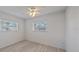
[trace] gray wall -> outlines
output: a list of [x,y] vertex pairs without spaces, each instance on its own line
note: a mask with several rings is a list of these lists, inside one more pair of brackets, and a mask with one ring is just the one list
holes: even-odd
[[6,14],[8,13],[0,12],[0,19],[8,20],[12,21],[10,20],[15,21],[16,21],[19,25],[18,29],[19,28],[18,32],[8,31],[10,32],[0,32],[0,48],[5,47],[9,45],[13,44],[19,41],[24,40],[24,21],[19,18],[16,17],[12,15]]
[[66,44],[66,51],[70,51],[69,52],[71,51],[72,52],[76,51],[74,52],[78,51],[79,53],[79,7],[73,6],[75,7],[68,7],[67,11],[66,12],[66,40],[65,38]]
[[[64,19],[65,15],[64,17],[64,12],[56,12],[58,13],[53,13],[42,16],[38,17],[34,19],[30,19],[26,20],[26,40],[28,40],[36,42],[43,44],[45,44],[51,46],[58,47],[59,48],[63,48],[64,50]],[[43,20],[47,21],[48,25],[47,30],[47,32],[34,32],[33,29],[33,23],[38,20]]]

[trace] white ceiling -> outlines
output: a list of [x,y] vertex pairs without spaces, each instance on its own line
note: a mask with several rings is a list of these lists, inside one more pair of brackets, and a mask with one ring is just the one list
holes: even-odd
[[[25,18],[23,19],[32,18],[30,16],[26,14],[26,9],[30,7],[31,6],[1,6],[0,8],[0,12],[1,11],[14,15],[18,17]],[[67,8],[64,6],[38,6],[40,7],[36,7],[40,9],[40,15],[38,16],[43,15],[50,13],[61,11],[65,10]]]

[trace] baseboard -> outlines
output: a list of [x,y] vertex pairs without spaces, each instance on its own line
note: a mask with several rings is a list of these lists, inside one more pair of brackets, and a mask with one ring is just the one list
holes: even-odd
[[[24,41],[29,41],[35,43],[44,45],[52,47],[52,46],[40,43],[28,40],[21,40],[17,42],[16,42],[5,47],[0,48],[0,50],[4,49],[11,46],[21,42]],[[61,48],[58,48],[53,46],[53,48],[56,48],[57,50],[57,52],[65,52],[65,50]]]
[[16,44],[20,42],[24,41],[26,40],[20,40],[16,42],[13,42],[13,43],[6,45],[8,46],[1,47],[0,50],[2,50],[2,49],[10,46]]
[[29,40],[25,40],[28,41],[30,41],[34,43],[40,44],[52,47],[56,48],[59,52],[63,52],[61,51],[65,52],[65,49],[54,46],[56,45],[52,46],[45,44],[33,41]]

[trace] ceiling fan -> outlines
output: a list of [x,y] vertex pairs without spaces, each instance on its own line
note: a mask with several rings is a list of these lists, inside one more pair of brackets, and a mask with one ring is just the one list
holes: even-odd
[[34,17],[40,14],[39,9],[35,7],[30,7],[32,8],[27,8],[27,14],[32,17]]

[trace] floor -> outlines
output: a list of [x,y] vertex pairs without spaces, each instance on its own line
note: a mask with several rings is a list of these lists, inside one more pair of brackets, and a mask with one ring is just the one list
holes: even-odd
[[41,44],[29,41],[22,41],[17,43],[4,48],[0,49],[0,52],[64,52],[64,50],[62,49],[57,48],[48,46]]

